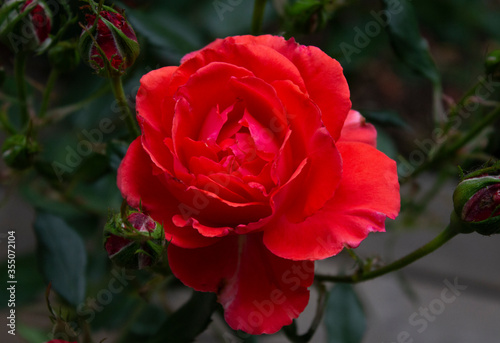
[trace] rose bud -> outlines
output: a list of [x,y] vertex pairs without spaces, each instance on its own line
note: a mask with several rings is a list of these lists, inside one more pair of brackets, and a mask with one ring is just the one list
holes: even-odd
[[2,156],[4,160],[7,165],[14,169],[21,170],[25,169],[31,166],[35,155],[40,150],[38,144],[25,136],[25,135],[18,134],[7,138],[2,146]]
[[467,233],[475,231],[483,235],[488,235],[500,233],[500,176],[496,175],[485,175],[466,179],[459,183],[454,193],[453,197],[455,212],[454,224],[457,224],[457,229],[463,233]]
[[152,265],[158,261],[163,248],[162,245],[164,235],[162,227],[148,216],[142,213],[136,212],[129,214],[125,223],[119,214],[114,216],[108,221],[105,227],[104,246],[110,258],[116,265],[131,269],[142,269]]
[[0,37],[5,38],[14,51],[21,49],[27,51],[42,50],[50,44],[49,34],[51,29],[52,18],[50,10],[44,1],[40,0],[36,2],[32,0],[27,0],[21,6],[19,2],[11,2],[3,6],[0,12],[2,16],[7,16],[6,20],[0,26]]
[[99,75],[106,77],[122,75],[133,64],[139,53],[139,45],[134,31],[122,14],[107,6],[103,6],[103,10],[99,13],[87,14],[86,19],[87,22],[79,42],[79,49],[84,61],[97,71]]

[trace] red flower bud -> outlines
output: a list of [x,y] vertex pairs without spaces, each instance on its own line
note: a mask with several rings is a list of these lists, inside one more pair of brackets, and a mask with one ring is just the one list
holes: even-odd
[[472,196],[464,206],[462,210],[463,219],[467,222],[478,222],[500,215],[500,184],[493,184],[482,189]]
[[16,52],[19,50],[29,51],[42,50],[49,45],[50,41],[49,34],[51,29],[52,21],[50,10],[43,0],[39,0],[35,4],[34,0],[28,0],[26,1],[18,1],[6,2],[0,9],[0,17],[5,19],[0,24],[0,38],[4,41]]
[[483,174],[483,175],[475,176],[467,178],[460,182],[455,191],[453,196],[455,213],[452,217],[452,224],[456,226],[459,232],[466,233],[475,231],[483,235],[488,235],[500,233],[500,176]]
[[139,53],[139,47],[136,36],[132,28],[122,14],[106,6],[103,6],[104,10],[86,15],[86,26],[80,38],[79,48],[84,60],[102,76],[122,75],[134,62]]
[[105,226],[105,239],[104,246],[111,260],[116,264],[127,268],[140,269],[150,266],[158,260],[161,254],[164,235],[162,227],[147,215],[138,212],[134,212],[128,215],[126,222],[123,222],[119,215],[112,217]]
[[[49,13],[47,9],[43,3],[39,2],[33,9],[29,14],[29,17],[33,26],[34,31],[39,42],[41,44],[47,39],[48,39],[51,28],[51,19],[48,13]],[[28,0],[21,8],[21,12],[24,12],[29,5],[34,1],[32,0]]]

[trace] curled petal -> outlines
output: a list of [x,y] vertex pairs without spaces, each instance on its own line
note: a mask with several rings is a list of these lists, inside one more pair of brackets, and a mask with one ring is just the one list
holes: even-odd
[[298,223],[291,222],[286,216],[282,216],[266,225],[263,229],[264,233],[264,244],[275,254],[281,257],[296,260],[314,260],[323,259],[338,254],[344,246],[357,247],[364,238],[372,231],[384,231],[386,217],[394,219],[399,212],[400,206],[399,186],[396,167],[396,163],[378,150],[364,143],[338,143],[338,148],[343,160],[343,174],[339,185],[332,199],[327,202],[324,207],[313,215]]
[[205,237],[195,230],[188,230],[184,228],[180,228],[173,224],[172,217],[179,213],[179,203],[164,186],[153,174],[152,167],[153,163],[141,145],[141,141],[138,137],[130,146],[118,170],[118,187],[121,191],[123,196],[130,206],[137,208],[141,207],[147,213],[156,221],[164,225],[166,239],[174,244],[185,247],[195,247],[206,246],[214,243],[219,238],[209,238]]
[[350,94],[349,88],[346,80],[343,74],[343,70],[339,63],[326,54],[318,48],[313,46],[304,46],[295,42],[293,38],[287,41],[282,37],[267,35],[252,38],[256,43],[265,45],[271,47],[291,61],[297,68],[302,78],[310,98],[317,104],[321,111],[323,122],[334,139],[338,140],[345,119],[351,107]]
[[138,115],[150,123],[153,128],[167,135],[170,135],[171,127],[171,117],[174,113],[170,113],[170,120],[163,120],[163,115],[161,110],[164,106],[163,102],[166,98],[167,93],[173,74],[177,71],[178,67],[170,66],[151,71],[141,78],[141,85],[137,94],[136,101],[136,107]]
[[376,148],[377,132],[375,128],[372,124],[367,123],[364,117],[358,112],[351,109],[342,129],[340,137],[339,142],[360,142],[368,144]]

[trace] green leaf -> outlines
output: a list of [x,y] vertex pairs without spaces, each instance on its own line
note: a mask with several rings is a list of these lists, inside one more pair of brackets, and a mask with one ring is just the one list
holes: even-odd
[[382,125],[386,127],[393,127],[409,129],[411,128],[407,122],[400,116],[398,112],[391,110],[359,110],[362,115],[367,119],[367,121],[373,124],[378,124]]
[[151,333],[157,332],[162,325],[165,320],[167,316],[162,308],[157,305],[153,304],[147,304],[138,317],[138,320],[133,323],[131,328],[131,332],[136,335],[144,337],[148,337],[151,336]]
[[366,318],[360,301],[351,284],[338,284],[330,291],[325,314],[325,322],[327,330],[329,343],[361,343],[366,328]]
[[[33,266],[36,265],[37,261],[35,254],[28,254],[26,255],[22,255],[16,256],[15,265],[15,269],[16,271],[15,276],[18,284],[23,286],[16,289],[16,306],[22,306],[34,300],[42,294],[45,286],[39,271],[33,270]],[[0,289],[0,299],[8,299],[9,295],[5,286]],[[0,271],[7,271],[7,261],[6,261],[0,265]],[[0,308],[7,307],[8,302],[6,301],[0,304]],[[3,240],[0,236],[0,242],[4,244]]]
[[49,336],[46,330],[42,330],[25,325],[21,323],[19,323],[17,329],[17,333],[27,342],[31,343],[35,343],[46,342],[49,338],[48,339]]
[[396,159],[398,155],[398,152],[395,144],[392,138],[387,134],[385,130],[379,127],[376,127],[377,131],[377,150],[378,150],[386,154],[386,155],[392,159]]
[[161,55],[173,60],[178,60],[187,53],[202,47],[203,43],[201,36],[194,28],[194,25],[190,24],[180,16],[176,16],[164,9],[153,8],[147,10],[133,9],[128,9],[126,13],[129,21],[136,32],[148,40],[156,49]]
[[128,149],[129,143],[122,141],[117,140],[113,140],[107,143],[106,154],[108,158],[108,162],[111,168],[117,173],[118,168]]
[[85,272],[87,259],[84,243],[78,234],[60,218],[46,213],[38,213],[34,227],[38,245],[39,261],[45,281],[52,283],[52,289],[70,304],[76,306],[84,301],[86,282]]
[[162,326],[162,328],[150,343],[163,343],[168,341],[170,343],[182,343],[193,342],[196,337],[205,330],[211,321],[211,317],[217,306],[215,293],[194,292],[189,301],[167,319]]
[[393,14],[388,21],[387,29],[393,50],[405,65],[420,75],[430,80],[435,85],[440,84],[440,77],[435,64],[430,54],[427,41],[420,35],[416,16],[412,4],[405,0],[400,0],[400,6],[394,9],[394,1],[388,0],[382,0],[386,10]]

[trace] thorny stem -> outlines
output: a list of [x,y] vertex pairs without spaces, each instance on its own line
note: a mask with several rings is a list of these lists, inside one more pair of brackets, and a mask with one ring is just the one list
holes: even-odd
[[111,79],[111,83],[114,95],[118,103],[119,108],[122,115],[120,118],[126,120],[130,135],[134,139],[139,136],[140,136],[140,132],[131,111],[126,99],[121,78],[120,76],[113,76]]
[[40,118],[44,118],[46,114],[51,94],[56,81],[59,74],[57,70],[53,68],[50,73],[43,93],[42,102],[40,110],[39,115]]
[[372,279],[383,275],[400,269],[433,252],[459,233],[449,226],[432,240],[423,246],[409,254],[383,267],[373,270],[363,271],[346,276],[338,276],[318,275],[314,276],[316,281],[325,281],[341,283],[356,283]]
[[27,95],[25,75],[26,59],[26,53],[21,52],[16,55],[15,62],[15,73],[18,95],[19,106],[20,110],[21,124],[21,130],[23,131],[27,128],[29,120],[29,116],[27,102]]

